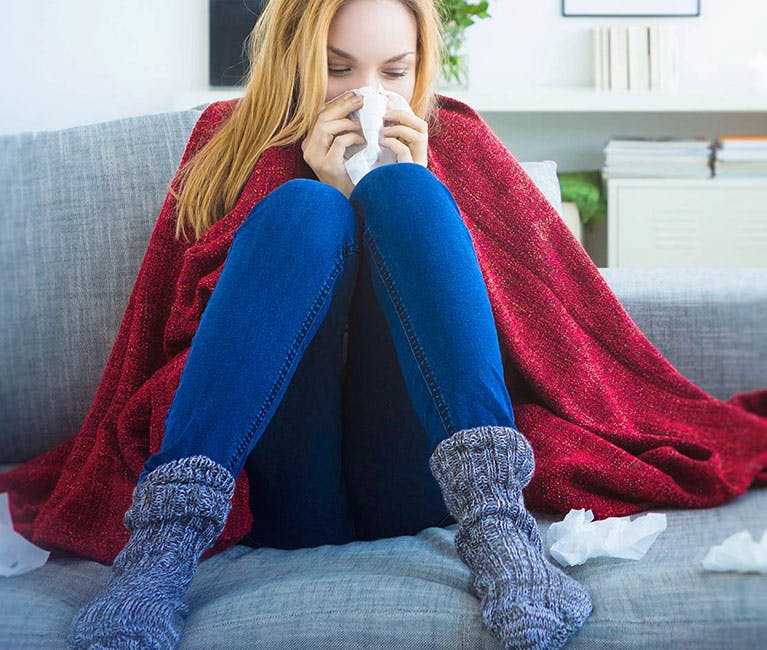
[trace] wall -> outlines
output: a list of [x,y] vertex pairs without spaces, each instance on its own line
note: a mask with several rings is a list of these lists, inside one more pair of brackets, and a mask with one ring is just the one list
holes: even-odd
[[55,129],[129,116],[170,110],[174,93],[207,87],[208,0],[0,0],[0,83],[3,90],[0,106],[0,133]]
[[[207,88],[208,0],[15,0],[0,0],[0,80],[3,90],[0,106],[0,133],[59,128],[152,112],[172,110],[174,94]],[[502,85],[521,86],[591,85],[591,26],[599,24],[643,23],[657,19],[631,18],[562,18],[560,0],[490,0],[491,19],[479,21],[467,31],[472,87],[480,89]],[[703,0],[702,17],[665,19],[677,26],[682,53],[680,84],[682,89],[726,88],[746,89],[750,83],[747,61],[761,50],[767,55],[767,43],[762,36],[767,28],[767,4],[756,0]],[[549,145],[558,140],[548,133],[541,139],[534,116],[503,116],[492,116],[493,124],[504,130],[511,146],[525,157],[553,156],[569,167],[578,159]],[[551,122],[553,131],[571,131],[573,126],[591,142],[591,123],[565,117]]]
[[[680,63],[680,89],[744,89],[752,84],[747,62],[760,51],[767,55],[767,4],[758,0],[702,0],[701,16],[685,18],[619,17],[611,18],[561,17],[561,0],[541,0],[534,2],[519,0],[490,1],[491,19],[481,20],[467,30],[467,41],[471,54],[471,76],[477,87],[486,88],[498,84],[532,86],[593,85],[591,28],[596,25],[627,24],[641,25],[660,22],[675,25],[683,57]],[[512,63],[507,67],[491,64],[495,59]]]

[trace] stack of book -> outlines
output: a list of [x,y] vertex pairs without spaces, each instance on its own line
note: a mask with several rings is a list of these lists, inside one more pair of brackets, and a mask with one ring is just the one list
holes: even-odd
[[767,178],[767,136],[720,136],[715,140],[714,155],[714,174],[716,178]]
[[600,26],[593,28],[594,82],[595,90],[628,91],[675,91],[679,89],[678,61],[678,41],[674,25],[661,24],[657,25]]
[[610,140],[604,150],[605,156],[605,165],[602,171],[602,178],[712,178],[711,160],[713,147],[710,141],[702,136],[687,138],[666,136],[662,137],[642,137],[620,136]]

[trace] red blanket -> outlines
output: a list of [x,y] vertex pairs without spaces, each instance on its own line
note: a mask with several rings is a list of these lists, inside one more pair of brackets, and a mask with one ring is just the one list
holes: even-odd
[[[566,224],[487,124],[467,104],[439,95],[442,130],[429,138],[428,167],[453,193],[472,236],[489,294],[504,358],[505,376],[518,426],[534,446],[537,472],[524,492],[529,509],[564,514],[572,508],[592,509],[596,519],[637,513],[654,507],[710,508],[734,498],[754,485],[767,483],[767,389],[719,401],[683,377],[637,328]],[[192,244],[174,240],[174,198],[168,193],[154,229],[97,392],[79,433],[57,447],[0,476],[0,492],[8,492],[15,530],[58,557],[72,553],[110,564],[130,537],[122,522],[145,459],[160,448],[164,422],[202,313],[218,279],[235,231],[255,203],[291,177],[316,178],[297,145],[269,148],[257,164],[235,207]],[[237,543],[251,527],[247,476],[244,470],[237,478],[232,510],[221,536],[204,558]],[[230,113],[237,100],[211,103],[196,123],[181,161],[189,159]]]

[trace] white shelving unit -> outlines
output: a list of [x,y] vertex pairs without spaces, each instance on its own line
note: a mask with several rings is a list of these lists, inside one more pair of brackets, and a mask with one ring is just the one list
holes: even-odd
[[685,179],[621,178],[607,180],[608,206],[607,226],[608,238],[608,267],[639,267],[646,268],[669,267],[767,267],[767,179]]
[[767,112],[767,94],[741,93],[729,91],[639,92],[598,91],[588,88],[543,88],[520,90],[509,89],[503,92],[489,92],[443,93],[465,102],[480,112],[698,112]]

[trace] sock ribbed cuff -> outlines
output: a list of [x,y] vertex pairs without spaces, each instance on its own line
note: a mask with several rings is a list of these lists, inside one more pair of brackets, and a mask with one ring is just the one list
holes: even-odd
[[144,481],[134,488],[132,505],[124,515],[124,525],[130,531],[145,527],[154,522],[175,521],[194,518],[212,521],[219,530],[223,527],[229,512],[236,480],[227,469],[206,456],[199,455],[173,460],[158,466],[147,475]]
[[516,428],[497,426],[482,426],[458,431],[438,444],[429,459],[430,469],[442,490],[446,505],[454,518],[459,521],[469,512],[488,501],[488,497],[494,496],[507,503],[511,494],[513,502],[522,503],[521,491],[532,479],[535,468],[533,449],[525,437]]

